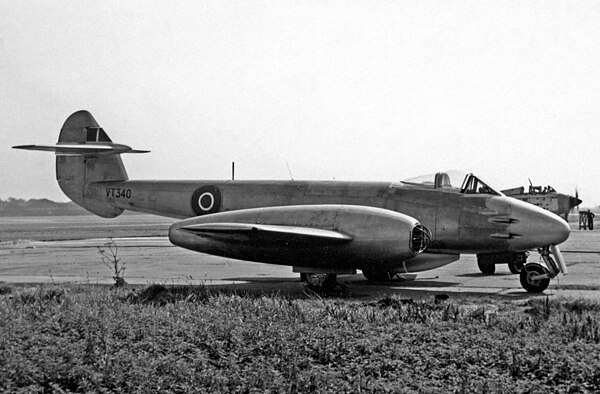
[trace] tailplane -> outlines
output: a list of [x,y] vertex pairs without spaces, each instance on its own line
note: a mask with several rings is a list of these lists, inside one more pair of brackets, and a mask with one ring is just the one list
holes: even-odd
[[56,177],[62,191],[73,201],[96,215],[109,218],[119,216],[124,209],[114,207],[101,192],[99,185],[109,182],[120,182],[129,180],[120,156],[121,153],[145,153],[149,151],[135,150],[126,145],[113,143],[89,112],[85,111],[79,111],[72,114],[65,122],[60,132],[58,143],[54,145],[22,145],[12,147],[19,149],[47,151],[56,152]]

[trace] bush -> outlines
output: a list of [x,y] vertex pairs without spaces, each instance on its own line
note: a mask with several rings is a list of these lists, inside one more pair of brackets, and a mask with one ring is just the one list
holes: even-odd
[[[598,327],[600,313],[595,302],[536,299],[525,304],[466,298],[458,302],[447,300],[443,303],[389,297],[376,302],[316,298],[300,299],[271,294],[250,295],[210,290],[206,287],[153,285],[127,295],[100,287],[41,286],[37,288],[13,288],[11,297],[0,297],[0,391],[83,392],[266,392],[430,392],[443,391],[542,392],[593,391],[600,387]],[[544,313],[544,317],[531,312],[532,307]]]
[[4,284],[0,284],[0,295],[10,294],[12,291],[12,287],[8,285]]

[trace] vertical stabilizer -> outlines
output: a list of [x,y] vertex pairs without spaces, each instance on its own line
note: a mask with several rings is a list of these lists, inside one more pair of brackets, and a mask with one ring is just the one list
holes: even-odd
[[91,114],[86,111],[78,111],[71,115],[65,122],[60,132],[58,143],[54,145],[22,145],[12,147],[19,149],[56,152],[56,177],[60,187],[70,199],[91,212],[103,217],[110,218],[121,214],[123,209],[114,207],[108,200],[106,194],[101,191],[107,183],[127,181],[128,177],[120,156],[123,153],[145,153],[149,151],[135,150],[126,145],[114,143],[97,123]]
[[[123,210],[110,204],[93,184],[99,182],[126,181],[128,177],[119,153],[101,152],[87,153],[61,153],[57,151],[56,162],[56,172],[57,180],[61,189],[70,199],[93,213],[103,217],[115,217],[121,214]],[[78,111],[71,115],[65,122],[60,132],[58,145],[79,145],[83,148],[87,145],[111,146],[111,140],[88,111]]]

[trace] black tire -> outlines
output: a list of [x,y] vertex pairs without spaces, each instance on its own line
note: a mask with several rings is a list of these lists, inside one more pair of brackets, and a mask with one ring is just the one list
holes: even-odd
[[389,282],[392,280],[393,276],[390,272],[384,271],[378,271],[362,270],[362,272],[366,279],[372,282],[380,283],[384,283]]
[[478,256],[477,260],[478,266],[481,272],[485,275],[493,275],[495,272],[495,264],[487,259]]
[[527,253],[519,253],[515,254],[514,259],[510,260],[508,264],[509,270],[514,274],[519,274],[522,270],[527,259]]
[[508,267],[509,269],[512,274],[518,274],[521,272],[522,268],[521,269],[515,264],[518,264],[514,261],[508,263]]
[[301,273],[300,279],[303,284],[310,289],[316,292],[329,292],[335,290],[337,283],[337,274],[315,273]]
[[527,292],[536,293],[540,293],[547,289],[550,282],[550,278],[546,278],[535,280],[532,279],[532,277],[548,273],[548,270],[542,266],[538,264],[529,264],[524,266],[520,274],[520,281],[522,286]]

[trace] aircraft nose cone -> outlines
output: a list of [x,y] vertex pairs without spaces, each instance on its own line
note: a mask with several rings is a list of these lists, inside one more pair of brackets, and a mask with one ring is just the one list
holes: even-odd
[[552,214],[549,218],[547,218],[542,226],[546,234],[548,244],[555,245],[561,244],[567,240],[570,234],[570,229],[568,224],[565,220],[560,217],[556,215]]
[[558,216],[542,208],[525,203],[519,201],[513,205],[513,212],[511,216],[517,220],[510,225],[510,233],[517,235],[511,240],[515,249],[527,249],[559,244],[567,240],[570,234],[570,229],[567,222]]

